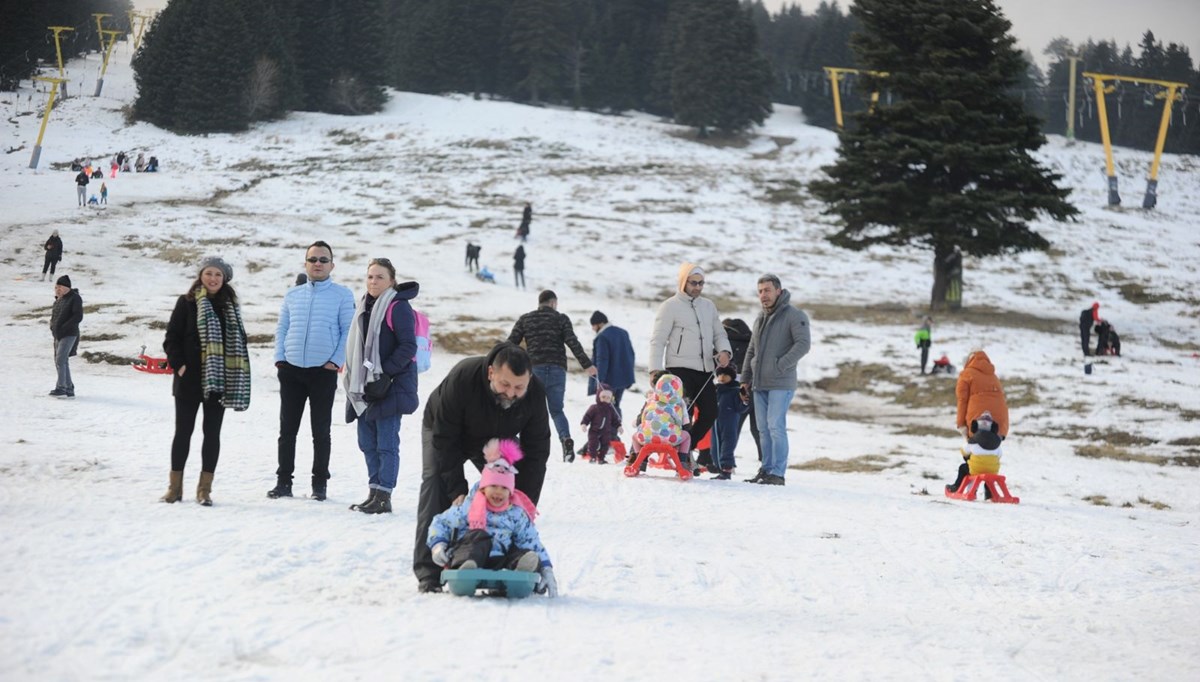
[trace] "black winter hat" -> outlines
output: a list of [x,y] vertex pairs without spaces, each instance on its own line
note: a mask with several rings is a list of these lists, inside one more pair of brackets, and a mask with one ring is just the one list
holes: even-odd
[[590,325],[604,324],[608,324],[608,319],[605,314],[598,310],[594,311],[590,318]]
[[63,287],[71,288],[72,286],[70,278],[66,275],[61,275],[56,281],[56,285],[65,286]]

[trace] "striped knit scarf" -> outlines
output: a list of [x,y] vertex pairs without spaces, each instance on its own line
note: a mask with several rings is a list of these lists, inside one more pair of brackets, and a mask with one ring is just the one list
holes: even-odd
[[200,286],[195,294],[197,306],[197,326],[200,337],[202,376],[202,394],[205,400],[213,394],[219,394],[222,406],[238,411],[245,411],[250,404],[251,381],[244,329],[239,306],[231,300],[223,309],[224,326],[218,316],[215,309],[204,288]]

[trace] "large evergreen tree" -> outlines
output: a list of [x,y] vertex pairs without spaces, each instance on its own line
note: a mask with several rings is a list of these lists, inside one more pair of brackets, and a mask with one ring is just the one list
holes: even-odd
[[743,10],[736,0],[691,0],[683,2],[673,48],[671,71],[671,94],[675,120],[679,123],[697,127],[702,138],[710,127],[729,133],[739,131],[754,123],[762,123],[771,110],[770,93],[771,81],[770,66],[759,51],[756,34],[748,12]]
[[1067,200],[1069,192],[1055,185],[1060,177],[1040,165],[1030,154],[1045,143],[1036,118],[1028,114],[1011,90],[1027,66],[1008,32],[1011,26],[990,0],[857,0],[850,11],[863,23],[852,44],[865,68],[889,73],[886,85],[897,97],[855,117],[858,124],[840,132],[839,160],[825,169],[830,179],[811,183],[810,189],[843,224],[830,239],[834,244],[857,251],[878,244],[917,246],[934,252],[933,308],[943,307],[950,266],[958,250],[978,258],[1049,246],[1026,222],[1044,214],[1061,221],[1078,213]]

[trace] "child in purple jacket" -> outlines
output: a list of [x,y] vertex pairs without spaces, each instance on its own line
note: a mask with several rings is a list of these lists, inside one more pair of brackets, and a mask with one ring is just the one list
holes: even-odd
[[614,404],[614,395],[609,385],[601,383],[596,395],[596,402],[586,411],[581,423],[588,428],[587,454],[592,463],[605,464],[605,457],[608,451],[610,443],[618,438],[623,431],[620,422],[620,416]]

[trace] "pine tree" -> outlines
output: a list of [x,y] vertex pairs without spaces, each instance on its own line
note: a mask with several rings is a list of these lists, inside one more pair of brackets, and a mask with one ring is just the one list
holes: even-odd
[[516,59],[521,71],[521,80],[516,84],[520,94],[527,93],[530,102],[539,103],[545,93],[562,84],[571,43],[567,29],[568,22],[561,0],[515,0],[506,20],[507,48]]
[[758,51],[757,40],[750,18],[739,6],[736,0],[690,0],[681,15],[673,51],[671,78],[672,106],[676,122],[698,128],[700,137],[705,137],[709,128],[716,128],[727,133],[737,132],[753,123],[761,123],[771,110],[770,95],[771,78],[769,65]]
[[1062,221],[1078,213],[1067,201],[1068,191],[1055,186],[1060,177],[1041,166],[1030,154],[1045,144],[1036,119],[1026,113],[1011,91],[1026,65],[1008,32],[1010,25],[990,0],[857,0],[851,11],[864,27],[852,44],[867,69],[890,73],[886,85],[898,96],[891,105],[882,102],[871,113],[856,114],[857,124],[840,133],[839,159],[825,170],[830,179],[809,184],[814,195],[828,204],[827,213],[839,216],[843,225],[830,239],[835,245],[858,251],[877,244],[918,247],[934,251],[933,308],[944,307],[950,267],[958,251],[978,257],[1049,247],[1046,239],[1031,229],[1027,222],[1043,214]]

